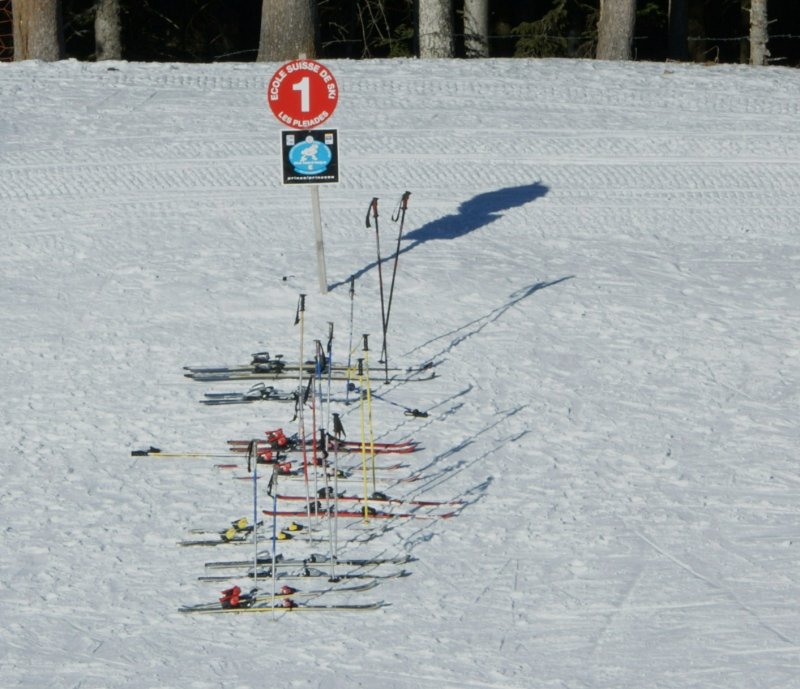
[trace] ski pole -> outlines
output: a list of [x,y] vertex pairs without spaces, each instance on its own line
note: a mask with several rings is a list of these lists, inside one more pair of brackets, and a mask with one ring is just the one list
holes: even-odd
[[258,474],[257,457],[256,448],[257,450],[257,440],[251,440],[248,447],[248,472],[252,468],[253,492],[253,513],[254,517],[253,526],[254,556],[254,581],[257,585],[258,567],[258,516],[257,493],[257,478]]
[[[304,420],[304,400],[299,396],[297,410],[299,435],[301,446],[303,461],[303,472],[306,495],[306,505],[307,519],[311,524],[311,513],[309,487],[308,466],[308,452]],[[300,294],[296,315],[295,324],[300,326],[300,352],[298,370],[298,393],[303,389],[304,355],[304,330],[305,294]]]
[[[277,581],[277,569],[276,564],[277,556],[276,552],[278,532],[277,529],[277,506],[278,484],[278,464],[273,465],[273,471],[269,486],[268,495],[270,490],[272,491],[273,518],[272,523],[273,536],[272,543],[272,564],[271,570],[273,602],[275,600]],[[258,559],[256,555],[256,563],[254,566],[254,572],[256,572],[258,567]],[[273,620],[275,617],[275,611],[273,608]]]
[[368,334],[363,334],[363,341],[364,362],[365,376],[365,381],[367,402],[368,422],[372,474],[373,492],[377,490],[376,483],[375,450],[371,396],[371,387],[369,373],[369,359]]
[[[347,370],[350,371],[352,367],[353,337],[353,332],[354,322],[353,318],[354,314],[354,296],[355,292],[354,285],[354,277],[351,275],[350,282],[350,288],[349,292],[350,298],[350,327],[348,356],[347,365]],[[349,395],[351,384],[349,378],[346,382],[346,398],[345,403],[349,405]]]
[[[387,323],[384,298],[384,292],[382,274],[382,261],[380,247],[378,215],[378,197],[372,199],[366,218],[366,224],[367,228],[371,227],[370,220],[370,213],[374,221],[376,238],[377,254],[377,264],[378,270],[381,308],[382,330],[385,338]],[[388,369],[386,372],[386,381],[388,384]]]
[[328,322],[329,328],[327,344],[327,378],[326,401],[326,413],[325,428],[330,428],[330,422],[332,394],[331,390],[332,382],[332,371],[333,367],[332,352],[334,333],[334,322]]
[[334,446],[334,514],[336,518],[336,523],[334,533],[334,544],[333,551],[335,556],[338,556],[338,513],[339,509],[338,504],[338,481],[339,471],[338,454],[339,442],[346,434],[342,423],[338,413],[333,413],[333,429],[336,442]]
[[388,367],[387,334],[392,302],[397,270],[399,259],[400,248],[403,231],[406,212],[411,191],[407,191],[403,193],[396,212],[391,218],[395,222],[400,221],[398,234],[388,301],[384,327],[381,360],[385,363],[386,382],[388,382]]
[[364,504],[363,513],[365,522],[369,521],[368,481],[367,460],[367,447],[365,417],[363,388],[364,366],[363,358],[358,359],[358,371],[360,406],[361,444],[362,467],[364,499]]

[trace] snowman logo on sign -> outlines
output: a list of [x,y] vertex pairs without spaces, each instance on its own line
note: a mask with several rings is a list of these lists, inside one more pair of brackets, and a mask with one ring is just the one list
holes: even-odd
[[323,173],[327,170],[332,158],[332,154],[330,148],[322,142],[315,140],[313,136],[309,135],[304,140],[291,148],[288,155],[289,161],[292,165],[296,173],[309,176],[318,175]]
[[301,149],[300,154],[300,163],[306,163],[310,161],[318,162],[317,153],[319,148],[319,144],[312,139],[312,143],[309,143],[305,148]]

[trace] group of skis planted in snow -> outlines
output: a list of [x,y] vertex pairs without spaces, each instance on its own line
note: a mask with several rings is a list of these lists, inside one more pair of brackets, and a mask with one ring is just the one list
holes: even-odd
[[[252,557],[206,563],[207,572],[199,578],[205,582],[230,583],[216,602],[181,607],[183,613],[244,613],[290,611],[372,611],[384,606],[384,601],[353,602],[354,595],[373,590],[382,579],[408,576],[409,572],[401,567],[413,559],[406,554],[395,557],[353,557],[340,554],[338,545],[371,539],[376,527],[390,520],[451,518],[463,502],[391,497],[387,491],[390,487],[412,487],[421,477],[410,462],[421,449],[417,441],[383,442],[374,440],[367,370],[361,364],[357,400],[361,404],[362,440],[346,440],[340,415],[330,413],[333,434],[317,426],[325,411],[320,401],[320,389],[327,380],[335,380],[335,366],[324,369],[316,363],[309,394],[299,403],[299,432],[289,436],[281,429],[267,431],[262,438],[228,440],[225,453],[169,453],[153,447],[135,454],[153,457],[203,457],[232,460],[215,466],[227,468],[246,467],[247,473],[236,478],[253,481],[253,517],[237,519],[219,531],[196,530],[191,537],[179,542],[183,546],[249,545],[254,548]],[[328,545],[328,552],[292,558],[276,552],[278,543],[289,548],[289,544]],[[258,480],[266,480],[266,506],[259,506]],[[340,537],[339,529],[343,519],[357,528],[347,528],[349,538]],[[306,435],[306,418],[310,409],[312,430]],[[324,594],[326,600],[347,598],[341,602],[318,602]],[[281,364],[299,376],[299,367]],[[416,410],[409,410],[409,416],[425,416]],[[431,371],[417,380],[431,380]],[[291,520],[279,526],[278,520]]]
[[[383,342],[380,368],[370,366],[368,334],[361,337],[362,354],[353,361],[353,280],[350,286],[350,346],[346,365],[333,362],[333,324],[329,328],[327,346],[316,340],[314,358],[308,361],[303,353],[305,295],[300,295],[294,324],[300,326],[300,357],[296,363],[261,352],[253,355],[250,363],[233,366],[187,366],[184,375],[198,382],[256,380],[245,392],[208,392],[202,402],[207,405],[245,404],[257,401],[293,401],[298,431],[288,435],[280,428],[268,431],[260,438],[228,440],[224,452],[165,452],[155,447],[134,451],[133,455],[166,458],[214,458],[218,468],[247,468],[246,474],[235,477],[252,482],[252,518],[242,517],[217,530],[193,530],[192,537],[178,542],[183,546],[251,546],[251,556],[233,560],[208,562],[201,581],[228,584],[217,601],[179,608],[186,613],[245,613],[289,611],[362,611],[383,608],[384,601],[353,602],[354,594],[373,590],[382,579],[408,576],[409,572],[401,567],[413,559],[407,554],[354,557],[349,549],[354,543],[372,541],[391,520],[451,518],[464,504],[459,500],[445,501],[389,496],[391,489],[412,488],[422,476],[413,466],[414,455],[422,449],[416,441],[383,442],[375,440],[370,376],[378,375],[386,382],[432,381],[436,376],[433,362],[415,367],[388,367],[386,335],[392,292],[386,309],[381,278]],[[345,403],[359,404],[360,440],[347,439],[340,414],[331,411],[333,384],[345,381]],[[326,550],[294,558],[277,552],[278,544],[289,549],[291,543]],[[393,291],[402,222],[408,197],[406,192],[393,218],[401,221],[392,280]],[[377,199],[372,200],[366,226],[374,226],[378,237]],[[267,382],[286,381],[297,384],[292,392],[283,392]],[[413,417],[428,416],[423,411],[407,409],[406,414]],[[267,483],[266,502],[259,491],[259,481]],[[340,536],[340,527],[347,530],[347,537]],[[378,238],[379,272],[381,260]]]

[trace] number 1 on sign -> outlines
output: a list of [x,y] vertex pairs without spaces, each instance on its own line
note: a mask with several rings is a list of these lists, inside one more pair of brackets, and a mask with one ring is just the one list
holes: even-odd
[[305,76],[297,82],[292,85],[292,90],[301,92],[301,111],[305,113],[310,111],[310,80],[308,76]]

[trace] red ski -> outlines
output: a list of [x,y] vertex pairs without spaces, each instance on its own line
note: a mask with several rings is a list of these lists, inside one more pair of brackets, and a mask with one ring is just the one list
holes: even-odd
[[[340,452],[361,452],[362,448],[369,452],[373,450],[377,453],[409,453],[419,450],[419,444],[412,440],[397,442],[372,442],[363,443],[359,441],[338,439],[328,435],[327,442],[323,443],[321,438],[316,440],[316,447],[330,452],[338,450]],[[295,436],[287,437],[284,433],[281,428],[266,432],[266,438],[255,440],[257,451],[270,450],[281,452],[299,451],[303,448],[300,440]],[[238,452],[247,452],[253,440],[227,440],[231,451]],[[313,438],[309,438],[306,442],[305,449],[307,451],[314,447],[315,442]]]
[[[336,516],[340,518],[373,519],[391,519],[395,518],[418,519],[448,519],[456,515],[455,511],[439,514],[420,514],[409,512],[396,512],[396,513],[380,511],[373,508],[368,508],[366,516],[364,510],[359,510],[355,511],[349,510],[339,510],[335,515],[326,513],[323,509],[312,511],[320,516]],[[266,515],[284,517],[306,517],[308,513],[306,510],[276,510],[266,509],[261,511]]]
[[[380,442],[376,441],[372,443],[368,442],[364,443],[368,450],[372,446],[383,449],[397,449],[418,448],[419,445],[417,441],[409,440],[408,441],[392,442]],[[362,442],[353,440],[345,440],[330,438],[328,445],[329,449],[334,450],[338,444],[339,449],[346,448],[354,448],[361,451],[362,446]]]
[[[435,501],[391,498],[381,493],[370,495],[366,502],[395,505],[403,505],[429,507],[436,507],[455,506],[464,505],[463,501],[458,500],[450,501]],[[327,498],[321,495],[317,500],[335,500],[349,502],[365,502],[364,498],[360,496],[346,495],[340,495],[335,498],[331,496]],[[299,495],[290,495],[278,494],[276,499],[288,501],[306,501],[307,497]]]
[[[327,474],[323,473],[316,473],[317,479],[322,480],[327,475],[328,480],[332,481],[336,479],[343,480],[353,479],[362,480],[363,468],[358,466],[339,468],[337,473],[329,465]],[[290,460],[282,462],[269,462],[277,468],[276,474],[280,478],[305,478],[307,473],[301,465],[295,467]],[[392,465],[375,467],[375,472],[381,474],[385,472],[408,468],[408,464],[397,463]],[[414,480],[418,480],[418,476],[395,478],[390,475],[384,479],[398,482],[404,482]],[[252,479],[252,474],[237,476],[233,478],[244,480]],[[310,462],[307,469],[311,470],[322,465],[315,465]],[[230,468],[238,468],[237,464]],[[308,475],[313,477],[313,472]],[[369,468],[368,473],[373,472]]]
[[[404,443],[366,443],[364,448],[367,453],[371,453],[373,448],[376,454],[408,454],[422,450],[416,442]],[[287,447],[276,447],[267,440],[257,440],[256,445],[256,452],[266,451],[289,452],[295,453],[303,450],[297,443]],[[361,442],[351,440],[343,444],[340,440],[337,452],[344,453],[359,453],[363,450]],[[228,440],[227,443],[231,452],[244,453],[249,450],[250,441],[240,440]],[[325,451],[330,452],[337,451],[334,442],[329,443]],[[311,452],[313,447],[313,443],[307,442],[306,451]],[[317,444],[317,451],[324,450]]]

